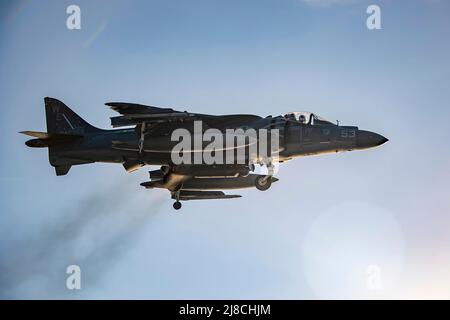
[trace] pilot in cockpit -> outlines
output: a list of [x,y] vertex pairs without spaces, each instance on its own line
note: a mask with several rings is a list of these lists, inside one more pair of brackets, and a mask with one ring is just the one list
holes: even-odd
[[307,123],[306,122],[306,119],[304,115],[302,113],[299,117],[298,121],[303,124]]
[[290,113],[286,115],[286,119],[289,120],[296,121],[295,115],[292,113]]

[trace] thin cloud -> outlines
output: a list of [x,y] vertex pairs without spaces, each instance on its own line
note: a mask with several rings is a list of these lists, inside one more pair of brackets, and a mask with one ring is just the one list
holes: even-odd
[[102,21],[102,22],[98,27],[87,40],[83,45],[84,48],[89,48],[97,39],[105,29],[107,25],[107,21]]

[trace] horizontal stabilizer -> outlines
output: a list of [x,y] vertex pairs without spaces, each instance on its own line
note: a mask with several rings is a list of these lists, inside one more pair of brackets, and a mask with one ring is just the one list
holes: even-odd
[[54,145],[67,143],[72,142],[78,139],[82,138],[82,136],[73,134],[51,133],[44,132],[30,131],[22,131],[19,133],[34,137],[38,139],[32,139],[25,142],[28,147],[39,148],[52,146]]
[[41,148],[48,147],[51,145],[48,143],[48,139],[30,139],[25,142],[25,145],[32,148]]
[[37,138],[42,139],[52,139],[56,138],[61,139],[71,139],[83,137],[81,135],[69,134],[52,133],[33,131],[22,131],[19,133],[26,135]]
[[41,139],[48,139],[50,136],[50,134],[46,132],[30,131],[21,131],[19,133],[33,137],[35,137]]

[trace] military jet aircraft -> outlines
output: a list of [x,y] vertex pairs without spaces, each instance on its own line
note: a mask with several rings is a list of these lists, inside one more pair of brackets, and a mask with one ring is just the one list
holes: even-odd
[[[26,145],[34,148],[47,147],[49,152],[49,162],[55,169],[57,176],[66,175],[72,166],[97,162],[120,163],[130,173],[145,165],[154,165],[161,166],[159,170],[150,171],[150,181],[140,183],[145,188],[163,188],[169,190],[176,210],[181,208],[181,201],[207,199],[224,199],[241,197],[238,195],[227,195],[222,190],[254,187],[263,191],[269,189],[272,183],[279,180],[273,176],[274,162],[280,163],[302,156],[366,149],[384,144],[389,140],[379,134],[359,129],[355,126],[342,126],[331,122],[311,112],[292,112],[276,116],[261,117],[247,114],[217,115],[201,114],[138,104],[118,102],[105,103],[120,116],[111,117],[111,126],[120,129],[104,130],[90,125],[63,103],[57,99],[46,97],[44,101],[46,114],[47,132],[25,131],[20,132],[35,138],[27,141]],[[272,153],[265,157],[249,152],[250,147],[261,140],[261,136],[245,137],[241,145],[235,145],[231,148],[216,148],[213,153],[223,152],[235,156],[241,148],[248,151],[241,153],[241,161],[205,163],[202,158],[202,163],[175,163],[173,155],[180,152],[173,150],[180,141],[172,138],[174,131],[180,128],[195,135],[196,125],[199,121],[203,127],[199,129],[201,135],[205,134],[211,128],[222,133],[226,139],[228,130],[276,130],[276,160],[271,157]],[[202,140],[200,148],[188,150],[184,149],[191,158],[204,150],[206,142]],[[267,174],[255,174],[255,167],[259,164],[268,167]]]

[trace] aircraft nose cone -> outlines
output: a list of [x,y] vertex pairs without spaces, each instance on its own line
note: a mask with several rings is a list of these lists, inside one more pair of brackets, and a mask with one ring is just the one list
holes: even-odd
[[389,140],[388,139],[381,135],[373,132],[361,130],[359,130],[358,133],[356,141],[357,147],[359,149],[363,149],[375,147],[383,144],[387,142]]

